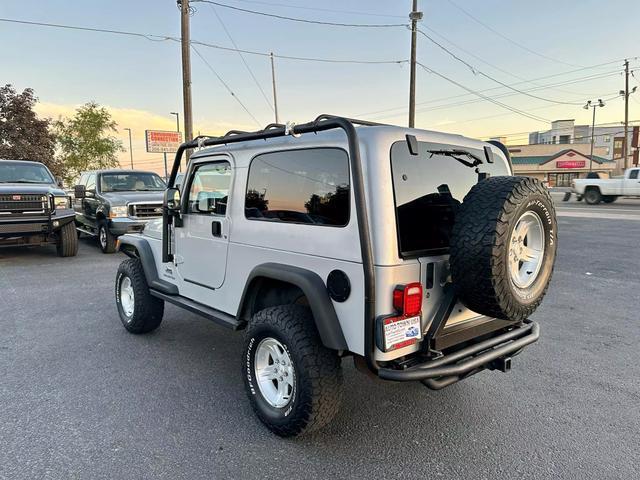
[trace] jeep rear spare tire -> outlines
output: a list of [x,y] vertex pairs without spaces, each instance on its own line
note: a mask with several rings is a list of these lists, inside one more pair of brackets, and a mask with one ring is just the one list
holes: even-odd
[[520,321],[529,317],[540,304],[545,294],[552,275],[557,249],[557,225],[553,203],[548,191],[539,180],[526,177],[504,177],[490,177],[475,185],[466,196],[457,214],[452,233],[450,257],[452,280],[461,301],[469,308],[481,314],[497,318]]

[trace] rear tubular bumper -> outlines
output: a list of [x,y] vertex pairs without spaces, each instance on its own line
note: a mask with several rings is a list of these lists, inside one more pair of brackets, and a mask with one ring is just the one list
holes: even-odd
[[526,320],[524,323],[507,332],[434,359],[431,359],[404,369],[379,368],[378,373],[379,378],[394,381],[422,381],[427,387],[438,390],[487,368],[493,369],[498,368],[506,371],[510,364],[510,356],[514,355],[526,346],[538,340],[540,331],[538,323]]

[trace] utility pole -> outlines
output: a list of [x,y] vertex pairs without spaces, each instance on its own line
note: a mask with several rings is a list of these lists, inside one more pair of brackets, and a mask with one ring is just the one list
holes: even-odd
[[275,69],[274,64],[274,57],[273,52],[270,52],[270,57],[272,76],[273,99],[274,103],[275,119],[275,123],[279,123],[278,107],[276,87]]
[[625,69],[625,109],[624,132],[623,150],[624,162],[624,169],[629,168],[628,151],[628,130],[629,118],[628,114],[629,110],[629,98],[630,94],[629,89],[629,62],[626,58],[624,63]]
[[123,129],[128,131],[129,139],[129,147],[130,154],[131,168],[133,171],[134,167],[133,159],[132,142],[132,132],[130,128],[125,128]]
[[409,99],[409,127],[412,128],[415,126],[415,100],[416,78],[416,57],[417,35],[417,22],[422,19],[423,13],[416,10],[418,9],[417,0],[413,0],[412,11],[409,17],[411,21],[411,43],[410,76]]
[[[181,41],[182,63],[183,89],[184,128],[184,142],[190,141],[193,137],[192,99],[191,92],[191,77],[190,44],[190,11],[189,0],[176,0],[181,10]],[[191,153],[187,150],[187,160]]]

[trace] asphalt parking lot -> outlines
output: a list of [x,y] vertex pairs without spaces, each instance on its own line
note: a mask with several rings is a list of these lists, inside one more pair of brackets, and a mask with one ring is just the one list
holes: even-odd
[[0,478],[110,478],[466,478],[508,479],[517,478],[640,478],[640,355],[639,301],[640,283],[640,203],[624,201],[611,205],[591,207],[573,202],[559,206],[559,255],[551,289],[534,318],[542,324],[542,339],[516,358],[509,374],[485,372],[436,393],[418,384],[397,384],[378,382],[356,372],[350,361],[345,361],[345,397],[341,412],[331,426],[307,438],[283,440],[270,434],[254,417],[244,394],[240,373],[241,334],[231,332],[169,305],[161,328],[148,336],[126,334],[118,319],[112,289],[120,254],[103,256],[91,239],[82,239],[77,258],[57,259],[54,248],[4,249],[0,251]]

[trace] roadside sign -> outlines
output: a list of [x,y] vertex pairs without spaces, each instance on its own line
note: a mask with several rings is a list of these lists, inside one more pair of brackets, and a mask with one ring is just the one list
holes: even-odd
[[150,153],[175,153],[182,142],[182,132],[170,131],[145,130],[146,146],[146,151]]

